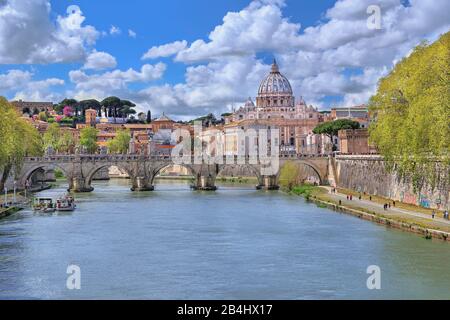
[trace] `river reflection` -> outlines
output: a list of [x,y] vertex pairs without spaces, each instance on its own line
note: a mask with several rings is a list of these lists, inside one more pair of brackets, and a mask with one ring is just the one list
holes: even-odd
[[[24,298],[29,299],[133,299],[315,299],[450,298],[450,246],[446,243],[426,240],[414,235],[394,230],[306,203],[301,198],[277,192],[257,192],[251,185],[223,186],[215,193],[194,192],[189,189],[188,182],[159,182],[156,191],[147,193],[131,193],[126,180],[96,183],[94,193],[77,195],[78,210],[71,214],[57,215],[37,215],[27,209],[0,222],[0,299]],[[379,265],[382,273],[382,290],[368,290],[366,268],[371,265]],[[78,265],[81,269],[81,290],[67,290],[66,285],[68,265]],[[40,193],[40,195],[57,196],[63,192],[65,186]]]

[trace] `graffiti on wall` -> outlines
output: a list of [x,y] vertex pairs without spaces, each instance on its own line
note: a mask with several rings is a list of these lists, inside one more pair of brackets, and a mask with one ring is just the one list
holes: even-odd
[[419,201],[420,206],[421,206],[425,208],[430,208],[430,201],[426,195],[422,195],[421,193],[420,198],[420,203]]
[[418,203],[417,198],[417,196],[408,192],[402,192],[400,196],[401,203],[402,202],[404,203],[416,205]]

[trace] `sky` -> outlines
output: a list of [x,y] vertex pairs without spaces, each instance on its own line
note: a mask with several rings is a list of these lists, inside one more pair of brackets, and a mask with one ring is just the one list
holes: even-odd
[[[269,73],[272,62],[275,57],[282,73],[290,80],[296,97],[303,97],[307,103],[323,110],[338,106],[352,106],[366,103],[376,91],[378,81],[389,73],[395,64],[410,53],[412,49],[423,41],[433,42],[442,34],[450,30],[450,0],[323,0],[319,1],[297,0],[172,0],[158,1],[136,0],[0,0],[0,94],[11,100],[42,101],[58,102],[66,98],[101,100],[113,95],[134,101],[139,111],[151,110],[155,116],[164,113],[174,118],[184,120],[212,112],[217,115],[238,107],[250,97],[255,98],[260,81]],[[380,25],[374,24],[374,11],[367,12],[370,5],[380,8]]]

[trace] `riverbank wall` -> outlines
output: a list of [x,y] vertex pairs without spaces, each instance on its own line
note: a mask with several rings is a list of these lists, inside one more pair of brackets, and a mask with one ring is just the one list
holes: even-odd
[[412,179],[402,178],[394,172],[389,172],[386,168],[386,164],[381,156],[372,155],[368,156],[357,155],[359,156],[337,156],[335,162],[334,169],[337,183],[336,186],[340,188],[353,190],[361,193],[365,193],[427,208],[442,210],[448,210],[450,207],[450,201],[449,168],[439,164],[436,167],[438,179],[435,189],[429,185],[425,185],[420,191],[414,190]]
[[8,208],[0,208],[0,219],[5,218],[12,215],[13,214],[23,209],[15,207],[10,207]]
[[352,215],[362,219],[386,226],[386,227],[398,229],[404,231],[413,233],[422,236],[427,239],[432,239],[432,238],[450,242],[450,233],[443,231],[429,228],[412,223],[381,216],[381,215],[374,213],[367,212],[347,206],[337,204],[333,202],[321,199],[316,196],[309,200],[319,205],[325,206],[330,209],[334,210],[334,211]]

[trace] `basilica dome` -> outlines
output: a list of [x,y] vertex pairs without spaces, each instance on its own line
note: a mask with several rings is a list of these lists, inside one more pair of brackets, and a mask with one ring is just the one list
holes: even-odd
[[268,95],[293,95],[292,88],[288,79],[280,73],[277,63],[274,60],[270,74],[261,82],[258,93],[259,96]]
[[294,107],[295,103],[295,97],[294,99],[292,88],[288,79],[280,73],[278,66],[275,59],[270,72],[264,79],[261,83],[258,91],[258,95],[256,99],[256,106],[259,108],[264,108],[268,107],[268,109],[277,108],[290,108]]

